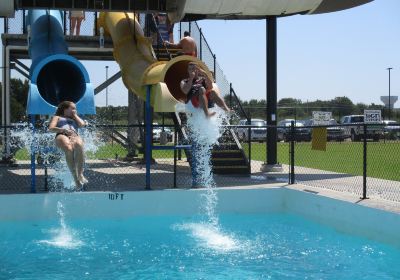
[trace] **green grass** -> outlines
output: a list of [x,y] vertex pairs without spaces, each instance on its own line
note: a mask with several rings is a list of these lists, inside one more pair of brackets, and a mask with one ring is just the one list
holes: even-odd
[[29,160],[30,158],[30,154],[29,154],[27,149],[25,148],[23,149],[21,149],[17,151],[16,156],[15,156],[17,160]]
[[[307,142],[296,143],[295,150],[295,165],[306,167],[356,175],[363,175],[363,143],[345,142],[327,142],[327,151],[319,151],[311,150],[311,143]],[[368,142],[367,149],[367,171],[368,177],[372,177],[400,181],[400,142],[389,142],[385,143],[381,142]],[[251,148],[253,160],[265,161],[266,157],[266,152],[265,143],[252,143]],[[278,163],[289,164],[289,143],[278,143]],[[247,155],[249,149],[244,145]]]

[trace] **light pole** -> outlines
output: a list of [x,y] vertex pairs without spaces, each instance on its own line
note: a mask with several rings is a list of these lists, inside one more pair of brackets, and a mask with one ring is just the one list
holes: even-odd
[[391,117],[391,77],[390,73],[391,75],[391,70],[394,68],[390,67],[388,68],[387,68],[389,76],[389,102],[388,101],[389,109],[388,118],[390,121]]
[[[108,84],[106,87],[106,109],[108,106]],[[106,83],[108,79],[108,67],[110,66],[105,66],[106,72]]]

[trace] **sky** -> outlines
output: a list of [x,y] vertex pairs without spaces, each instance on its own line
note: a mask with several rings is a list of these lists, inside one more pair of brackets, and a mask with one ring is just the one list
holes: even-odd
[[[316,15],[298,15],[278,19],[278,99],[289,97],[305,100],[327,100],[339,96],[347,96],[354,102],[381,104],[380,95],[388,95],[388,67],[393,67],[391,78],[391,95],[400,95],[400,0],[376,0],[371,3],[351,9],[335,13]],[[243,20],[239,21],[205,20],[198,22],[225,75],[241,99],[266,99],[266,20]],[[83,62],[95,87],[105,80],[105,65],[109,66],[109,77],[120,69],[115,62]],[[128,100],[126,87],[119,81],[109,87],[109,105],[126,105]],[[96,96],[96,106],[105,106],[105,90]],[[400,101],[394,106],[400,108]],[[1,22],[0,31],[4,30]]]

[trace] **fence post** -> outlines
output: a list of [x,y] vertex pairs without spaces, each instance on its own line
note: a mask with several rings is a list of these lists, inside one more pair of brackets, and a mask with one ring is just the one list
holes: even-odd
[[45,182],[44,183],[44,187],[45,191],[49,191],[48,184],[48,162],[45,162],[44,165],[44,178]]
[[289,182],[290,184],[294,184],[295,182],[295,151],[294,147],[295,143],[295,123],[293,120],[291,123],[290,142],[290,178]]
[[252,157],[251,148],[252,148],[251,143],[252,138],[251,137],[252,132],[251,127],[251,120],[249,117],[248,122],[249,122],[248,135],[248,167],[251,175],[251,155]]
[[200,35],[200,40],[199,44],[200,42],[199,46],[200,52],[199,50],[200,55],[199,56],[200,60],[202,60],[202,41],[203,33],[202,35],[202,30],[201,28],[199,29]]
[[[64,35],[67,35],[67,27],[66,23],[67,19],[67,13],[65,10],[63,13],[63,21]],[[68,31],[72,32],[70,30]],[[69,34],[72,35],[71,33]]]
[[33,140],[31,144],[31,167],[31,193],[36,193],[36,156],[35,137],[35,126],[36,120],[35,115],[31,115],[32,137]]
[[24,8],[22,11],[22,17],[23,25],[22,30],[23,34],[26,34],[27,32],[26,25],[25,10]]
[[229,108],[232,108],[232,83],[230,83],[230,88],[229,103],[230,103]]
[[150,99],[151,93],[151,87],[149,84],[147,87],[145,107],[145,153],[146,173],[146,190],[150,190],[151,189],[150,184],[150,177],[151,173],[150,173],[152,154],[151,156],[152,146],[152,138],[151,140],[152,135],[151,130],[152,130],[151,115]]
[[217,80],[216,69],[216,56],[217,55],[213,54],[213,66],[214,78],[215,82]]
[[177,129],[178,129],[176,125],[175,124],[174,131],[174,164],[174,169],[173,186],[175,188],[177,188],[177,148],[176,150],[177,142],[177,138],[178,134],[177,133]]
[[97,14],[99,13],[95,12],[94,13],[94,35],[97,36],[99,35],[97,26],[98,22]]
[[364,132],[363,145],[363,194],[361,199],[367,199],[367,126],[364,122],[363,127]]

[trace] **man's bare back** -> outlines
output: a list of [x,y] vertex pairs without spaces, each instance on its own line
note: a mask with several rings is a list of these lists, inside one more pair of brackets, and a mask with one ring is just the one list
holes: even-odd
[[195,56],[197,56],[197,48],[196,43],[193,38],[189,37],[185,37],[182,39],[181,40],[178,45],[180,45],[180,46],[185,54],[191,54]]
[[191,55],[192,56],[197,57],[197,46],[195,40],[191,37],[190,36],[188,32],[185,32],[185,37],[182,38],[178,44],[174,44],[167,42],[164,43],[168,46],[182,49],[183,53],[187,55]]

